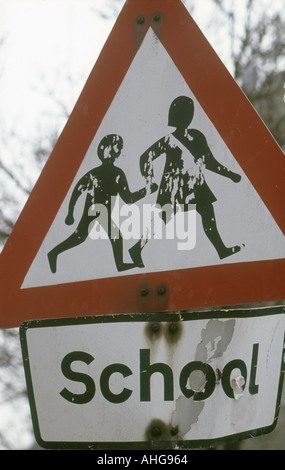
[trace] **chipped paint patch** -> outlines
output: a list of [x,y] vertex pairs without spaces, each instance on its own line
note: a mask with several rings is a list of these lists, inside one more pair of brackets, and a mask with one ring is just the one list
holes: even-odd
[[230,343],[233,336],[235,324],[235,319],[222,320],[218,320],[214,319],[209,321],[206,326],[201,333],[201,339],[202,339],[197,348],[196,355],[196,359],[205,362],[221,356],[225,352],[227,348]]
[[232,379],[231,384],[233,391],[234,397],[237,401],[243,394],[243,388],[245,384],[245,379],[243,376],[239,375]]
[[[204,369],[198,369],[192,371],[189,376],[188,381],[189,389],[194,392],[194,396],[189,398],[181,396],[175,401],[175,409],[172,415],[172,422],[173,426],[178,426],[179,434],[183,436],[190,431],[192,425],[198,422],[199,417],[204,408],[205,401],[200,398],[204,395],[207,399],[208,395],[204,393],[207,385],[207,377]],[[228,347],[233,337],[235,325],[235,319],[220,320],[216,319],[210,319],[201,333],[201,340],[197,347],[195,358],[197,363],[201,363],[206,365],[212,360],[221,357]],[[242,386],[246,383],[242,377],[236,377],[232,385],[235,399],[239,399],[243,392]],[[219,374],[216,373],[216,384],[219,383],[221,373]]]
[[204,408],[205,402],[201,401],[196,403],[193,398],[187,398],[183,396],[180,396],[175,403],[176,408],[175,409],[172,416],[172,426],[178,428],[179,436],[183,437],[186,433],[190,431],[192,425],[198,422],[199,416]]

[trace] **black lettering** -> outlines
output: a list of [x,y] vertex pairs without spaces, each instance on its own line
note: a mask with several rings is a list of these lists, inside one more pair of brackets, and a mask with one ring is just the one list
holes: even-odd
[[174,392],[173,387],[173,373],[171,368],[167,365],[163,363],[155,363],[150,365],[150,349],[140,349],[140,393],[141,401],[150,401],[150,380],[152,374],[158,372],[162,374],[164,378],[164,401],[172,401]]
[[[211,396],[215,388],[216,379],[214,370],[212,368],[209,364],[206,364],[199,361],[194,361],[185,365],[182,370],[180,374],[180,387],[182,392],[187,399],[193,396],[195,401],[199,401],[204,400]],[[205,382],[203,391],[197,391],[187,388],[187,383],[192,372],[197,370],[203,372],[205,376]]]
[[86,389],[85,393],[79,394],[74,394],[65,388],[59,393],[63,398],[72,403],[79,404],[85,404],[91,401],[95,394],[95,384],[92,378],[86,374],[80,372],[76,372],[71,369],[72,363],[76,361],[81,361],[88,365],[94,360],[93,356],[85,352],[79,351],[75,351],[66,355],[63,359],[61,365],[61,369],[64,376],[68,379],[77,382],[81,382],[85,385]]
[[223,389],[226,395],[230,398],[234,398],[233,388],[232,388],[230,379],[232,371],[236,368],[240,370],[241,374],[244,379],[244,384],[242,388],[244,389],[246,384],[247,376],[247,368],[245,363],[241,360],[237,359],[238,360],[233,360],[231,361],[224,367],[221,381]]
[[101,391],[103,395],[109,402],[114,403],[121,403],[125,401],[129,398],[132,393],[132,390],[125,388],[119,394],[115,394],[110,390],[109,381],[112,374],[116,372],[122,374],[124,378],[133,374],[130,368],[125,365],[118,363],[112,364],[106,367],[103,371],[101,375],[100,380]]
[[259,385],[256,385],[255,382],[256,378],[257,364],[258,354],[259,344],[255,344],[253,345],[252,356],[251,369],[250,373],[249,392],[252,396],[253,395],[258,393]]

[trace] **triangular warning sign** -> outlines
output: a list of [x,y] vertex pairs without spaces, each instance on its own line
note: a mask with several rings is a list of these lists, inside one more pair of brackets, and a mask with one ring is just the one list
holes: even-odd
[[126,3],[55,148],[40,177],[1,255],[1,327],[15,326],[28,319],[145,311],[176,310],[208,306],[279,300],[284,298],[283,278],[285,253],[285,219],[282,209],[285,194],[284,185],[285,162],[283,153],[201,33],[180,1],[146,0]]
[[[72,184],[23,283],[22,288],[59,284],[133,274],[181,269],[237,262],[258,261],[285,257],[285,239],[280,229],[205,113],[153,30],[149,29],[85,156]],[[161,229],[162,219],[157,219],[157,225],[149,234],[149,238],[142,252],[143,266],[136,266],[130,257],[129,250],[144,233],[145,225],[155,217],[154,206],[161,196],[163,180],[171,181],[167,160],[171,159],[171,152],[165,148],[157,157],[154,170],[154,179],[161,188],[159,195],[155,190],[150,198],[141,190],[142,197],[133,205],[116,198],[117,207],[113,208],[112,221],[117,217],[123,240],[122,253],[122,266],[117,266],[107,234],[100,229],[108,224],[105,197],[95,176],[99,169],[104,167],[98,155],[98,148],[106,135],[124,136],[122,151],[116,162],[116,166],[123,170],[131,193],[144,188],[145,182],[140,170],[140,157],[147,148],[154,148],[163,136],[170,139],[170,147],[183,148],[181,142],[173,135],[174,128],[168,125],[168,116],[171,103],[179,102],[179,97],[187,105],[187,96],[193,101],[194,113],[190,128],[197,129],[207,137],[208,146],[219,160],[219,166],[229,168],[242,178],[237,185],[218,168],[206,175],[208,161],[202,176],[215,195],[216,224],[221,237],[228,243],[241,244],[242,249],[234,256],[225,250],[226,256],[221,258],[213,245],[207,238],[200,222],[207,218],[207,213],[196,216],[194,209],[181,214],[181,223],[178,215],[168,223],[164,233]],[[93,232],[90,218],[85,235],[83,230],[77,228],[78,222],[71,225],[65,223],[72,197],[78,196],[74,208],[77,222],[87,219],[84,208],[87,191],[96,193],[93,201],[91,195],[88,210],[92,214],[92,203],[104,204],[98,217],[93,220],[98,223]],[[139,81],[149,84],[145,93],[138,94],[138,86],[131,86]],[[157,80],[151,81],[152,76],[160,78],[161,70],[167,70],[167,79],[163,79],[159,85],[159,94]],[[177,172],[174,161],[172,165],[174,175],[172,179],[176,184]],[[110,180],[111,167],[106,165],[106,179]],[[190,190],[185,197],[191,202],[193,195]],[[84,178],[90,186],[83,191]],[[201,172],[199,159],[195,166]],[[177,191],[174,184],[172,198]],[[212,211],[212,198],[208,205]],[[103,175],[100,186],[104,186]],[[168,240],[164,235],[168,229]],[[196,198],[197,207],[200,201]]]

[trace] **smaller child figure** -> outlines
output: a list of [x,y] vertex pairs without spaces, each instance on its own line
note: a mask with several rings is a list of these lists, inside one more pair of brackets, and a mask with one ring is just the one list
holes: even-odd
[[[116,134],[105,135],[99,144],[97,150],[98,156],[102,163],[100,166],[94,168],[84,175],[78,182],[73,190],[69,204],[68,213],[64,223],[71,226],[74,222],[74,207],[79,197],[84,193],[86,193],[85,203],[83,213],[76,229],[69,237],[54,248],[48,254],[48,258],[51,271],[55,273],[57,269],[57,261],[58,255],[84,242],[90,232],[90,227],[93,227],[94,220],[97,219],[106,232],[111,243],[115,262],[118,271],[122,271],[137,267],[137,263],[125,263],[123,260],[123,239],[120,231],[112,219],[111,215],[112,211],[112,199],[119,195],[125,203],[130,204],[134,203],[146,196],[148,191],[152,193],[157,190],[157,186],[154,182],[149,188],[145,187],[132,193],[129,188],[124,171],[113,164],[120,155],[123,147],[123,141],[122,137]],[[102,205],[106,208],[107,220],[100,216],[100,211],[92,210],[97,204]]]

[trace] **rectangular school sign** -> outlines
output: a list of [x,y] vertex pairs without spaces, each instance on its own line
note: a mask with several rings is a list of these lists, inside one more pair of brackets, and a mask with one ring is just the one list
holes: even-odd
[[285,307],[276,306],[254,309],[164,313],[154,314],[114,315],[24,322],[20,330],[26,377],[36,439],[41,446],[48,448],[64,448],[137,449],[210,447],[225,441],[243,439],[272,431],[276,425],[281,394],[284,347]]

